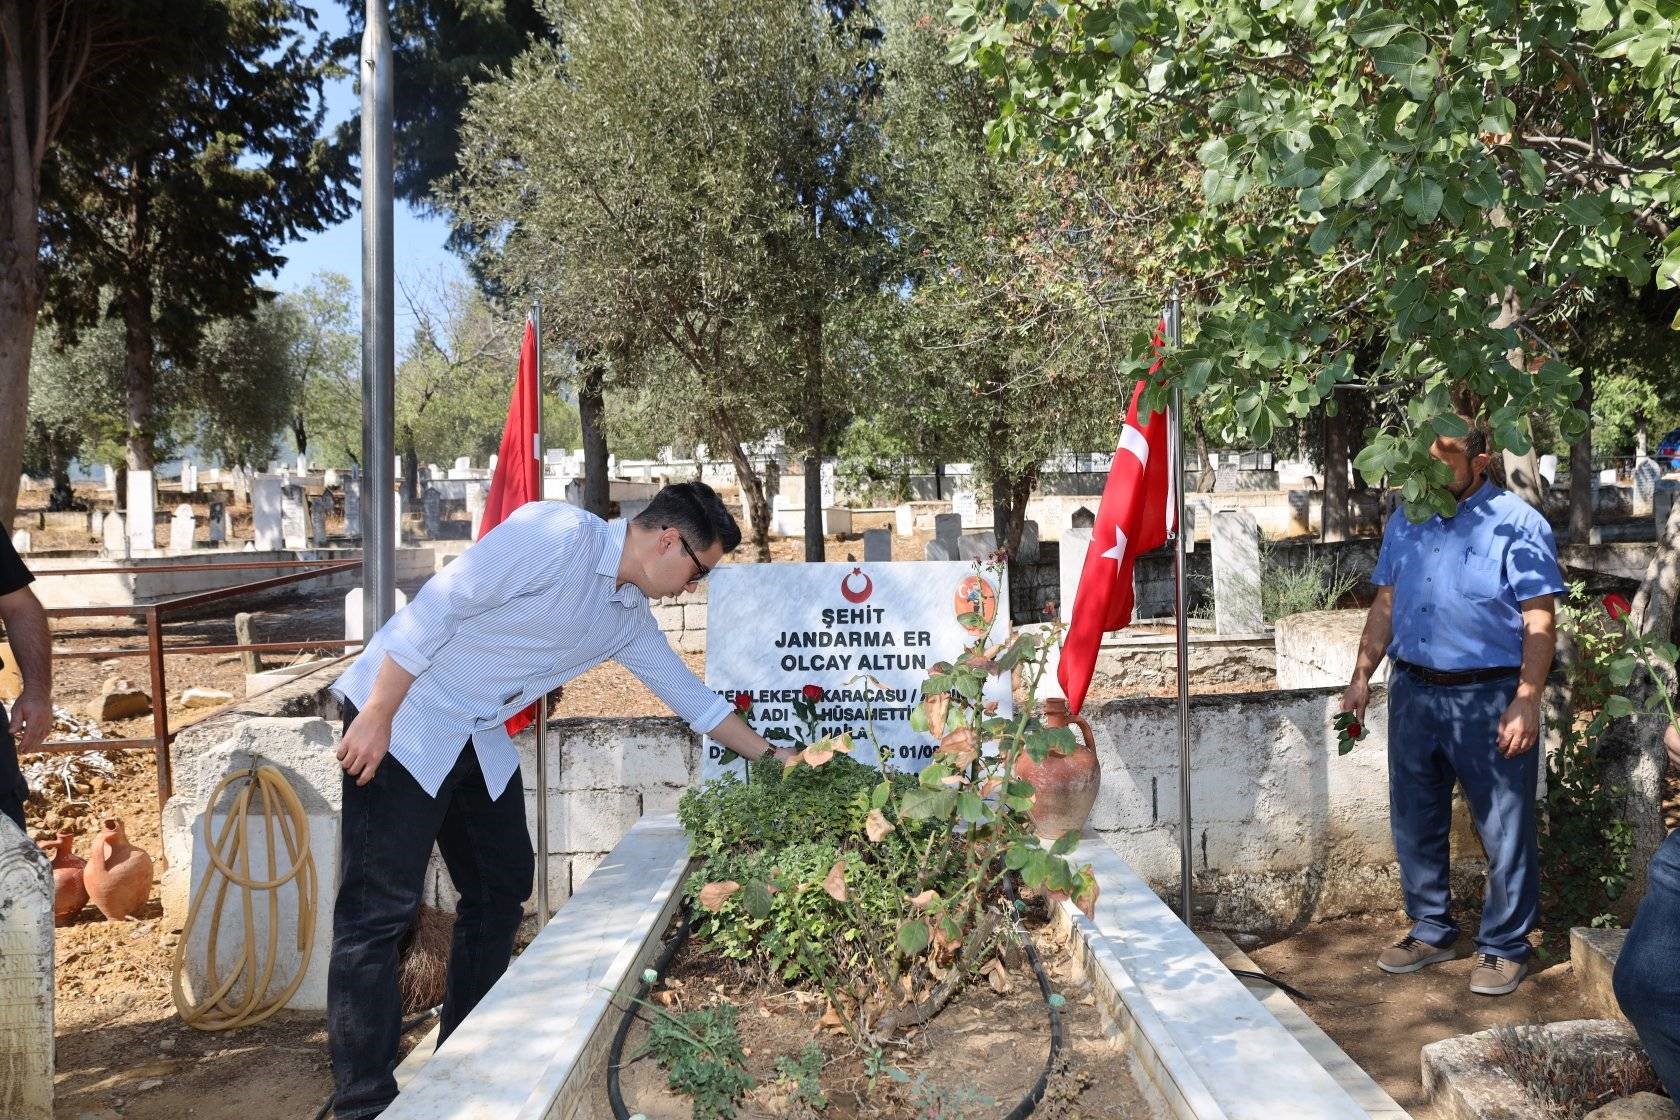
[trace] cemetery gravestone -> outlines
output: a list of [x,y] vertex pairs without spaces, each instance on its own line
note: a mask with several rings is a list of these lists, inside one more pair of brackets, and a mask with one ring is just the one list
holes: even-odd
[[1644,515],[1653,512],[1653,501],[1657,486],[1662,477],[1662,470],[1655,461],[1647,458],[1639,461],[1633,475],[1633,507],[1636,515]]
[[196,533],[196,520],[191,506],[184,503],[176,507],[171,520],[169,548],[173,551],[189,551],[193,550]]
[[981,530],[963,534],[958,541],[958,560],[971,561],[984,560],[997,551],[997,546],[995,532],[991,530]]
[[436,488],[428,486],[422,495],[424,530],[428,538],[436,539],[439,535],[441,528],[441,496]]
[[282,488],[281,515],[283,547],[290,550],[308,548],[308,521],[307,498],[301,486],[289,485]]
[[1212,554],[1215,606],[1215,630],[1221,634],[1253,634],[1264,630],[1261,591],[1260,532],[1254,517],[1244,509],[1214,512],[1212,531]]
[[892,558],[892,531],[882,528],[865,530],[863,535],[864,561],[868,563],[890,562]]
[[341,481],[339,474],[336,469],[330,468],[324,472],[323,479],[323,487],[330,488],[339,486]]
[[155,549],[155,543],[153,475],[151,471],[130,470],[127,475],[127,517],[130,535],[130,554]]
[[820,476],[819,480],[821,505],[825,509],[834,507],[837,503],[836,466],[835,461],[824,459],[819,466]]
[[115,493],[116,489],[117,472],[112,466],[104,466],[104,484],[103,489],[110,492]]
[[127,558],[130,554],[130,543],[126,530],[124,516],[119,512],[112,512],[103,519],[103,548],[108,558]]
[[227,540],[228,532],[225,520],[227,515],[225,503],[218,501],[212,501],[209,505],[208,538],[211,544],[222,544]]
[[12,543],[15,551],[21,555],[27,555],[31,550],[32,540],[31,535],[27,530],[19,529],[12,534]]
[[271,475],[259,475],[254,482],[252,490],[252,504],[254,548],[264,551],[275,551],[281,549],[284,543],[282,528],[282,508],[283,504],[282,483],[279,477]]
[[89,534],[95,538],[102,538],[105,515],[104,511],[96,509],[89,512]]
[[323,546],[327,540],[327,519],[332,507],[333,501],[330,495],[324,493],[309,500],[310,525],[310,543],[313,548]]
[[914,507],[908,503],[904,503],[895,507],[895,522],[894,531],[900,538],[907,538],[914,535]]
[[466,506],[469,517],[470,526],[469,530],[471,539],[478,540],[487,503],[488,487],[484,482],[470,481],[466,488]]
[[352,477],[344,482],[345,529],[346,535],[356,539],[361,537],[361,484],[358,478]]
[[959,558],[960,543],[962,539],[962,518],[960,514],[935,514],[935,539],[927,544],[924,551],[925,559],[931,561],[953,561]]
[[1028,519],[1024,523],[1019,544],[1012,558],[1022,563],[1037,564],[1040,557],[1040,539],[1038,522]]

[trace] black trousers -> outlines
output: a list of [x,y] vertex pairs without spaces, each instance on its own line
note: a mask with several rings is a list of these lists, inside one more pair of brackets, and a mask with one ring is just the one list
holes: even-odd
[[[360,787],[346,774],[343,786],[340,873],[328,983],[328,1033],[336,1087],[334,1111],[338,1120],[362,1120],[379,1115],[396,1095],[395,1070],[401,1021],[398,975],[400,942],[418,912],[426,867],[435,841],[459,895],[439,1036],[441,1044],[507,970],[524,906],[533,888],[534,858],[526,824],[522,783],[517,770],[499,798],[490,798],[473,746],[468,741],[434,799],[395,758],[386,756],[370,783]],[[344,725],[347,730],[357,713],[346,703]]]
[[12,819],[20,829],[27,831],[25,822],[24,803],[28,795],[28,790],[20,769],[15,743],[9,731],[9,725],[4,707],[0,705],[0,813]]

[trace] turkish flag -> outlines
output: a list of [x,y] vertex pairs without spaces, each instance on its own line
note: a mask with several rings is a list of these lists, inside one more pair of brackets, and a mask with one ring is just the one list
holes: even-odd
[[[1103,635],[1129,625],[1134,605],[1133,569],[1137,557],[1163,545],[1176,521],[1176,498],[1169,455],[1168,418],[1165,412],[1152,412],[1140,420],[1137,409],[1149,382],[1145,378],[1136,383],[1094,524],[1091,544],[1084,561],[1057,675],[1071,712],[1078,714],[1090,682]],[[1158,331],[1154,341],[1157,356],[1149,371],[1152,376],[1160,367],[1162,336]]]
[[[521,505],[541,498],[541,471],[538,424],[539,396],[535,332],[532,322],[526,321],[519,366],[494,473],[478,533],[479,540]],[[535,704],[506,720],[505,727],[510,735],[516,735],[535,721]]]

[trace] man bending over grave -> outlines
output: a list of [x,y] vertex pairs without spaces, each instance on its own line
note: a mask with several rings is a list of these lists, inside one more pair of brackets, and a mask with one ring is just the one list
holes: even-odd
[[444,1041],[505,971],[535,874],[516,749],[503,723],[554,688],[609,658],[624,664],[693,728],[750,760],[774,750],[693,674],[670,646],[651,615],[648,601],[692,590],[742,537],[733,517],[711,487],[691,481],[664,488],[633,521],[608,523],[565,503],[540,500],[521,507],[427,583],[412,603],[383,626],[335,687],[343,701],[344,733],[337,755],[344,770],[340,880],[329,977],[328,1024],[337,1120],[376,1117],[392,1100],[401,1011],[398,987],[399,942],[419,910],[424,872],[435,840],[459,895],[439,1036]]

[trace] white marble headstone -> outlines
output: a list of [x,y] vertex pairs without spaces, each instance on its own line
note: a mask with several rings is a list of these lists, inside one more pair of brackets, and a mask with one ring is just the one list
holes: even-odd
[[151,471],[129,470],[127,476],[127,517],[130,535],[131,552],[150,550],[156,548],[155,533],[155,499],[153,487],[153,475]]
[[1214,584],[1215,630],[1221,634],[1250,634],[1262,632],[1265,627],[1262,607],[1260,533],[1253,515],[1245,510],[1224,510],[1214,512],[1212,527],[1212,556]]
[[282,488],[281,514],[283,545],[286,549],[302,549],[308,547],[308,523],[307,498],[301,486],[286,486]]
[[173,551],[189,551],[193,550],[196,531],[196,520],[192,507],[184,503],[176,507],[171,520],[169,549]]
[[333,507],[333,498],[325,493],[309,499],[310,537],[310,545],[317,548],[327,541],[327,518]]
[[252,501],[254,544],[256,549],[264,551],[277,551],[285,545],[282,520],[283,490],[282,480],[277,475],[258,475],[254,481],[252,489]]
[[103,549],[109,558],[127,558],[130,554],[130,542],[126,531],[125,518],[121,512],[111,512],[105,516],[102,528],[102,537]]

